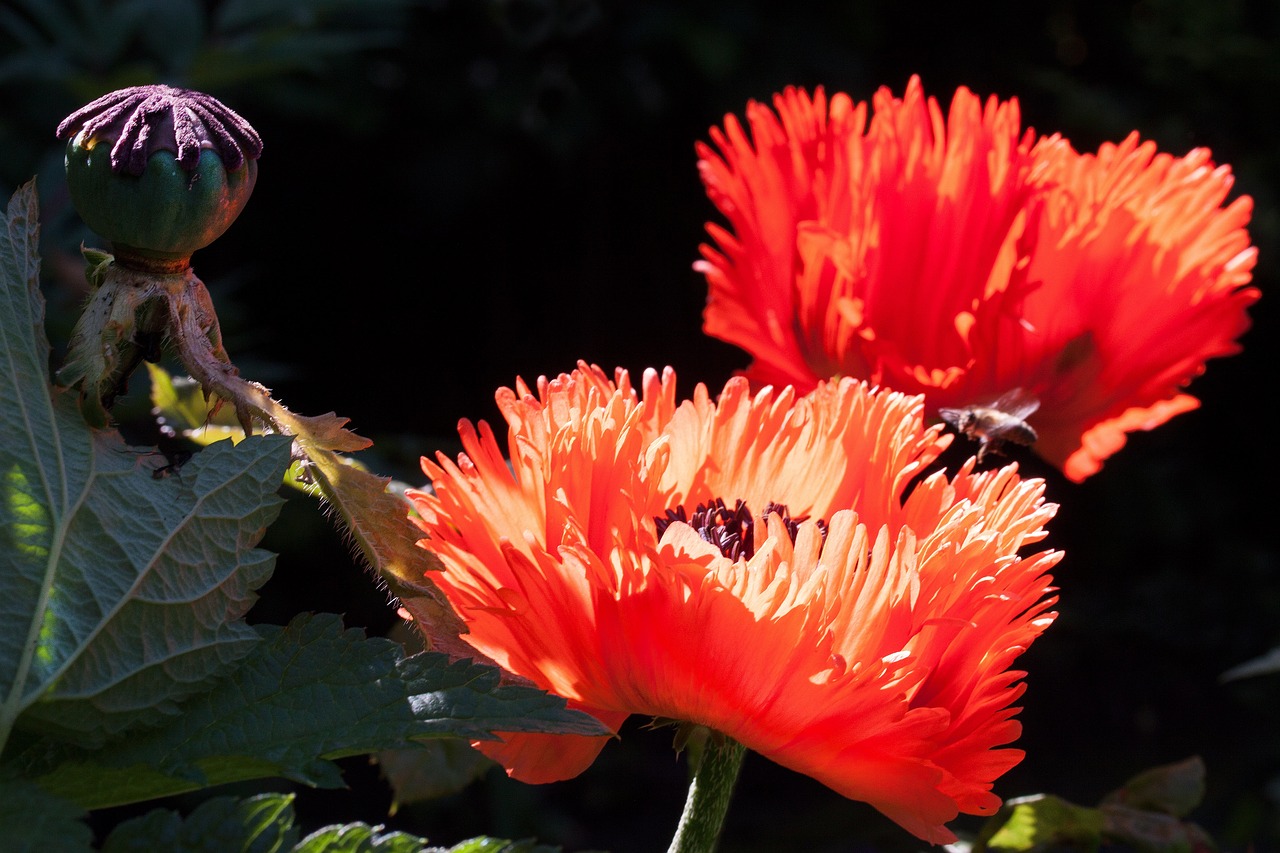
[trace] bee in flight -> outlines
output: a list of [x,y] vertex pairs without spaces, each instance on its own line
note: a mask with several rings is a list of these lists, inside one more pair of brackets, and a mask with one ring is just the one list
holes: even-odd
[[1006,442],[1027,446],[1033,444],[1038,438],[1036,431],[1024,420],[1039,408],[1039,399],[1016,387],[991,403],[970,405],[962,408],[939,408],[939,414],[942,420],[958,432],[980,443],[976,461],[981,462],[987,453],[1000,453],[1001,446]]

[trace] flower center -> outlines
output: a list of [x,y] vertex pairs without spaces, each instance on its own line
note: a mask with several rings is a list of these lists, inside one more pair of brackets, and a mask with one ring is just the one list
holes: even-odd
[[[697,531],[702,539],[718,548],[724,556],[735,561],[741,557],[749,559],[754,555],[754,527],[757,520],[765,524],[769,515],[776,514],[780,517],[793,543],[800,525],[807,517],[792,518],[786,506],[770,501],[758,518],[752,515],[744,500],[736,500],[734,508],[730,510],[723,499],[717,498],[707,504],[698,504],[691,517],[683,505],[666,511],[664,516],[655,518],[658,536],[662,535],[670,524],[677,521],[685,523]],[[825,541],[827,529],[825,521],[819,519],[816,523]]]

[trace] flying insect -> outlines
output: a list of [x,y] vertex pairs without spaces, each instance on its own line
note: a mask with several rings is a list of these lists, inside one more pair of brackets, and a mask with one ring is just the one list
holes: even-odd
[[1000,396],[992,403],[971,405],[960,408],[939,408],[940,418],[959,433],[980,442],[976,461],[981,462],[988,453],[1001,454],[1001,448],[1006,442],[1027,446],[1034,444],[1038,437],[1036,430],[1024,420],[1036,411],[1040,404],[1037,398],[1020,388],[1016,388]]

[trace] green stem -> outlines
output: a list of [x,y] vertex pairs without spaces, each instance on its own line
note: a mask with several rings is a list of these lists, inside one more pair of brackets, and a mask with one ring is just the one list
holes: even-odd
[[668,853],[712,853],[716,848],[731,796],[745,756],[745,748],[728,738],[717,744],[713,738],[702,744],[700,755],[695,755],[691,762],[695,765],[684,810]]

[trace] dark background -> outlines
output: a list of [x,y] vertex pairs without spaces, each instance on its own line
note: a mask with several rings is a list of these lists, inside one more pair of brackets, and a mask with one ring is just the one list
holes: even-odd
[[[1090,805],[1138,770],[1200,754],[1209,768],[1206,801],[1193,816],[1227,849],[1280,850],[1280,673],[1222,683],[1221,673],[1280,644],[1280,577],[1275,540],[1274,366],[1280,133],[1280,4],[1181,0],[969,4],[811,3],[549,0],[182,2],[171,0],[86,4],[62,0],[6,0],[0,14],[0,191],[39,174],[51,338],[62,345],[84,292],[77,245],[93,241],[67,205],[54,129],[61,117],[101,93],[127,85],[161,81],[208,91],[248,118],[266,141],[255,196],[231,230],[194,260],[218,307],[232,359],[297,413],[339,412],[376,445],[361,458],[378,471],[418,484],[417,456],[452,447],[459,417],[498,419],[492,392],[515,378],[562,372],[582,358],[608,368],[674,365],[686,394],[698,380],[717,388],[747,356],[700,333],[704,283],[690,268],[714,211],[697,177],[693,145],[712,125],[791,84],[845,91],[862,101],[884,84],[900,94],[912,73],[946,106],[957,85],[1021,102],[1025,126],[1065,135],[1082,151],[1137,130],[1174,155],[1207,145],[1257,203],[1251,233],[1261,253],[1255,280],[1263,292],[1241,355],[1216,361],[1191,387],[1204,407],[1140,436],[1084,485],[1073,485],[1032,457],[1017,457],[1062,506],[1050,543],[1068,552],[1058,571],[1061,619],[1025,656],[1024,761],[997,783],[1003,797],[1048,791]],[[553,786],[518,786],[495,773],[457,795],[386,815],[391,794],[364,760],[345,762],[352,792],[298,792],[305,828],[358,819],[422,834],[445,845],[482,832],[622,853],[665,848],[684,798],[684,766],[671,755],[669,734],[630,726],[582,778]],[[728,819],[723,850],[910,850],[922,846],[868,808],[750,755]],[[379,634],[394,622],[386,601],[312,502],[294,496],[265,542],[281,556],[254,618],[281,623],[300,610],[332,611]],[[137,394],[120,411],[145,411]]]

